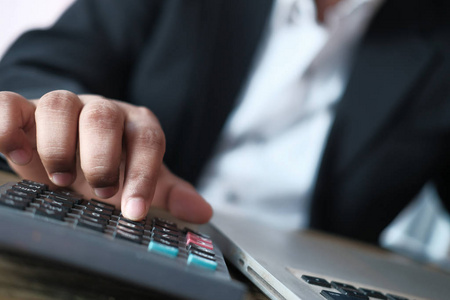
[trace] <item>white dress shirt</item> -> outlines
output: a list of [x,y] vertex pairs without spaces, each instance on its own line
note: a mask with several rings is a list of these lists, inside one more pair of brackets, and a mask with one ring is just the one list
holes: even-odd
[[198,187],[200,192],[212,205],[214,209],[240,215],[285,229],[304,227],[308,222],[310,199],[323,148],[334,117],[334,107],[341,97],[346,84],[352,54],[381,0],[343,0],[328,10],[323,23],[317,21],[314,0],[279,0],[274,2],[271,18],[247,83],[242,91],[240,100],[227,121],[212,159],[202,174]]

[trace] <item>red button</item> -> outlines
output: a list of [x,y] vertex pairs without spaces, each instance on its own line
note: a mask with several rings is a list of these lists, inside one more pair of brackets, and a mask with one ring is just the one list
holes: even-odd
[[185,242],[189,245],[192,244],[212,250],[213,249],[213,245],[211,241],[209,240],[194,234],[190,232],[188,232],[186,236],[187,238],[187,242]]

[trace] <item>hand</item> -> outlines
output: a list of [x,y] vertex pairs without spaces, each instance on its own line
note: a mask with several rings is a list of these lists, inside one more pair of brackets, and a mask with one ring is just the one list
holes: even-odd
[[0,150],[7,158],[10,165],[21,177],[46,183],[52,186],[68,187],[90,198],[103,198],[121,208],[123,215],[129,219],[138,220],[145,217],[151,205],[168,210],[176,217],[190,222],[199,223],[207,222],[212,215],[212,208],[195,190],[193,186],[171,173],[162,163],[165,150],[165,137],[158,120],[150,110],[94,95],[78,95],[65,91],[55,91],[47,94],[38,100],[28,100],[17,94],[10,92],[0,92]]

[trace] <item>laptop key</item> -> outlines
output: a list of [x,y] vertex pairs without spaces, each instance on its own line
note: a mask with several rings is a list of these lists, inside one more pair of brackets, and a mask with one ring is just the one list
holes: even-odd
[[346,295],[332,291],[322,290],[320,294],[326,299],[329,300],[360,300],[360,298],[352,296]]
[[309,284],[317,285],[320,286],[329,288],[331,287],[330,283],[326,280],[322,278],[305,275],[302,275],[302,279]]
[[372,298],[385,300],[388,298],[385,295],[378,291],[374,290],[363,288],[358,289],[363,292],[366,295]]

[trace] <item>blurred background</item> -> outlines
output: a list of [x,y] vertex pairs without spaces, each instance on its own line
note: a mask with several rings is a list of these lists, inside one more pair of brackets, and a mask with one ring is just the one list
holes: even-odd
[[44,28],[50,26],[74,0],[42,0],[38,1],[34,0],[0,0],[0,57],[2,57],[5,51],[18,36],[25,31],[32,28]]

